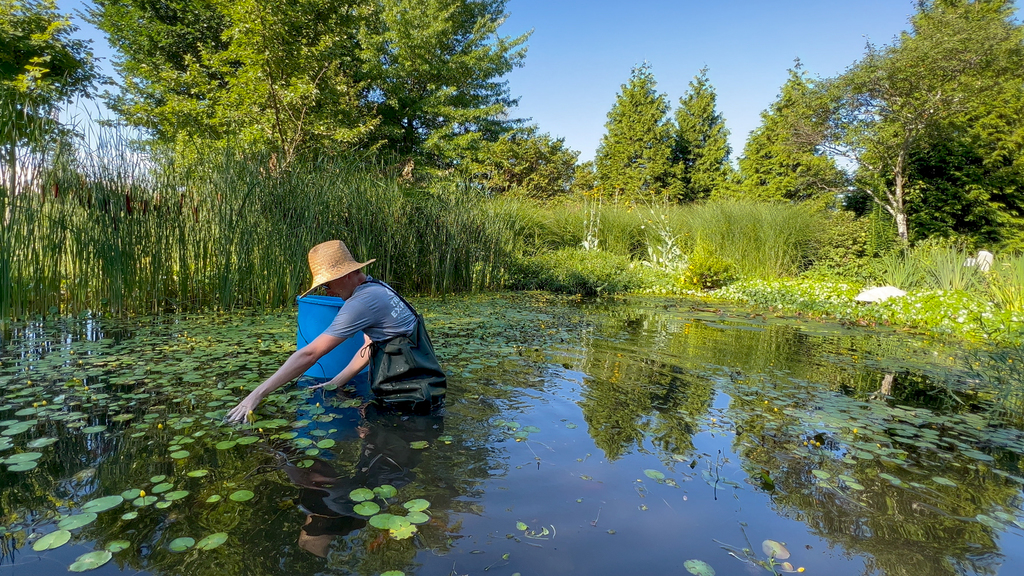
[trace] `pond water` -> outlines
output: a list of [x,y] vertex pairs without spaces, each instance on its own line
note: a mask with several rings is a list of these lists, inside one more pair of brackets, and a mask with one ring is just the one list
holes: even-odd
[[360,406],[363,385],[343,390],[310,389],[308,380],[272,395],[249,426],[223,426],[222,415],[294,350],[294,313],[238,314],[123,320],[62,320],[20,325],[4,336],[0,364],[0,576],[90,571],[95,574],[360,574],[502,575],[662,573],[884,575],[1021,574],[1024,570],[1024,438],[1014,355],[991,355],[905,333],[708,309],[705,303],[642,299],[590,301],[536,294],[505,294],[418,301],[451,381],[444,413],[404,418]]

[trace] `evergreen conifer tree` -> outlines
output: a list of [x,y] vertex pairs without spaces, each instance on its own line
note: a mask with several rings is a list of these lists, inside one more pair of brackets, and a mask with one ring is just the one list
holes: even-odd
[[811,108],[811,86],[798,61],[786,81],[777,100],[761,113],[762,124],[749,135],[743,155],[738,161],[740,173],[739,193],[744,197],[762,200],[779,200],[800,201],[840,193],[846,189],[846,177],[837,167],[834,161],[823,153],[818,146],[822,138],[822,128],[815,125]]
[[690,201],[707,198],[716,189],[724,183],[730,172],[729,157],[731,151],[728,141],[729,133],[722,116],[716,109],[717,96],[708,79],[708,70],[705,66],[690,83],[686,93],[680,100],[675,115],[675,131],[673,139],[671,160],[673,167],[674,180],[672,188],[673,196],[680,201]]
[[666,120],[669,108],[666,96],[656,92],[656,83],[649,65],[646,63],[633,69],[628,83],[623,85],[614,105],[607,115],[606,132],[602,139],[595,158],[598,185],[603,194],[620,199],[642,199],[663,193],[670,170],[670,126]]

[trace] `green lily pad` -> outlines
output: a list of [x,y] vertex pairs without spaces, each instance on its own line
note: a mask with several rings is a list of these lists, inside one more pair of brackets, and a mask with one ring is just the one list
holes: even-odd
[[240,438],[236,440],[236,443],[240,445],[248,445],[257,442],[260,438],[256,436],[246,436]]
[[430,444],[426,441],[414,441],[409,444],[410,448],[417,449],[426,449]]
[[122,515],[121,518],[122,520],[129,521],[138,518],[139,514],[137,511],[131,511]]
[[71,532],[65,529],[61,529],[44,536],[35,541],[32,545],[33,550],[40,552],[57,548],[69,542],[71,538]]
[[219,450],[226,450],[235,447],[238,443],[234,440],[228,440],[219,442],[214,446]]
[[388,570],[390,571],[383,572],[382,571],[381,576],[405,576],[405,573],[401,571],[397,570]]
[[167,476],[165,475],[157,475],[150,478],[150,482],[156,484],[164,482],[167,478]]
[[214,494],[207,498],[206,501],[208,503],[214,503],[219,502],[222,498],[219,494]]
[[141,493],[141,490],[133,488],[131,488],[124,491],[120,494],[125,500],[132,500],[139,497]]
[[373,489],[374,493],[383,498],[389,498],[393,497],[397,495],[397,489],[390,485],[383,485]]
[[364,501],[354,506],[354,512],[363,516],[372,516],[376,514],[380,511],[380,506],[374,502],[368,501]]
[[975,518],[981,523],[991,528],[998,530],[1005,530],[1006,526],[1002,523],[995,519],[984,514],[978,514]]
[[105,549],[113,553],[119,552],[129,548],[132,544],[128,541],[124,540],[115,540],[108,543]]
[[398,540],[406,539],[412,537],[417,531],[416,526],[410,524],[397,529],[392,529],[389,534],[394,538]]
[[98,517],[96,513],[92,512],[83,513],[74,515],[65,518],[58,523],[58,528],[65,530],[73,530],[89,524],[95,521]]
[[187,476],[195,478],[205,477],[209,474],[208,470],[202,469],[191,471],[187,473]]
[[170,457],[174,459],[183,459],[189,456],[191,452],[184,450],[180,450],[170,453]]
[[228,534],[223,532],[218,532],[207,536],[202,539],[196,544],[196,548],[202,550],[211,550],[221,545],[226,542],[228,538]]
[[26,444],[26,447],[34,449],[47,447],[59,441],[55,438],[48,438],[44,437],[31,441]]
[[421,512],[427,509],[430,505],[429,501],[422,499],[415,499],[407,502],[402,505],[411,512]]
[[83,512],[93,512],[97,513],[109,510],[122,504],[125,499],[119,495],[113,495],[92,500],[81,507]]
[[143,497],[139,497],[133,500],[132,504],[137,507],[141,507],[151,505],[155,503],[159,500],[157,496],[148,495]]
[[366,488],[357,488],[359,489],[352,490],[349,494],[350,499],[356,502],[360,502],[373,499],[374,497],[374,492]]
[[83,572],[97,568],[105,564],[111,560],[112,556],[111,552],[106,550],[100,550],[81,555],[76,560],[69,568],[69,571],[76,572]]
[[811,473],[818,478],[824,480],[831,478],[831,474],[825,471],[816,469],[811,471]]
[[35,468],[38,466],[38,462],[34,461],[29,461],[16,464],[8,465],[8,471],[13,472],[22,472],[30,470]]
[[328,449],[334,447],[336,443],[336,441],[332,439],[326,439],[316,443],[317,448],[322,449]]
[[391,514],[384,513],[382,514],[377,514],[371,517],[369,521],[370,525],[382,530],[389,529],[389,522],[392,516]]
[[644,470],[645,475],[650,478],[656,480],[662,480],[665,478],[665,474],[659,471],[651,469],[646,469],[648,470]]
[[103,425],[97,425],[93,426],[82,428],[82,432],[89,434],[105,432],[107,430],[107,426]]
[[931,479],[938,484],[951,487],[957,487],[956,483],[950,480],[943,477],[936,476]]
[[183,552],[194,546],[196,542],[192,537],[181,537],[173,540],[168,544],[168,548],[173,552]]
[[695,559],[691,559],[684,562],[684,566],[687,571],[696,576],[715,576],[716,573],[714,569],[704,561]]
[[15,454],[3,460],[7,464],[18,464],[37,460],[42,457],[42,454],[37,452],[25,452],[23,453]]
[[185,490],[179,490],[172,492],[168,493],[163,497],[168,501],[173,501],[181,499],[189,495],[190,492]]
[[252,499],[256,495],[251,491],[247,490],[239,490],[231,494],[229,497],[232,501],[239,502],[244,502]]
[[154,494],[160,494],[168,491],[173,488],[173,484],[165,482],[157,485],[152,488],[151,491]]
[[411,523],[416,524],[422,524],[428,522],[430,518],[428,515],[423,512],[410,512],[406,517]]

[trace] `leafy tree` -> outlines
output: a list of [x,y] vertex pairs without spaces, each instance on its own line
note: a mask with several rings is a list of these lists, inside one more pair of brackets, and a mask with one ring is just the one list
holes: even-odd
[[1007,0],[922,0],[919,11],[911,20],[912,27],[891,45],[878,48],[869,45],[867,54],[845,74],[823,84],[830,106],[823,143],[828,150],[853,162],[857,185],[894,218],[900,238],[905,242],[909,239],[909,192],[913,185],[912,157],[924,143],[935,140],[953,119],[965,125],[982,122],[991,113],[990,103],[1006,95],[1013,85],[1019,86],[1024,65],[1024,46],[1021,29],[1013,20],[1013,4]]
[[514,38],[499,36],[497,30],[505,18],[505,0],[377,0],[371,3],[362,21],[359,35],[361,74],[366,80],[362,100],[367,113],[378,122],[369,136],[369,143],[404,155],[427,154],[439,165],[450,159],[463,157],[483,141],[493,141],[519,123],[508,118],[508,110],[518,102],[510,96],[503,77],[524,62],[528,33]]
[[818,146],[823,137],[824,127],[815,123],[811,106],[812,86],[798,62],[790,72],[777,100],[761,113],[762,124],[751,133],[746,143],[743,156],[738,161],[740,173],[738,193],[745,197],[771,201],[775,200],[800,201],[844,192],[847,187],[846,177]]
[[475,179],[480,182],[490,191],[497,194],[511,194],[535,198],[548,198],[568,192],[573,180],[576,161],[579,153],[566,147],[562,138],[556,139],[547,134],[540,134],[534,125],[507,133],[492,143],[483,143],[468,166]]
[[624,199],[646,198],[663,193],[670,174],[671,128],[666,118],[669,108],[666,96],[656,92],[656,81],[647,63],[633,69],[629,82],[623,85],[614,105],[607,115],[606,132],[598,148],[595,161],[599,186],[604,194]]
[[129,124],[148,130],[156,140],[186,146],[228,142],[276,152],[283,164],[291,161],[304,150],[382,149],[442,162],[506,131],[516,124],[507,118],[507,108],[514,104],[501,77],[523,61],[527,35],[509,39],[496,33],[504,17],[504,0],[435,0],[414,4],[401,0],[320,0],[223,2],[218,0],[178,0],[172,4],[142,0],[97,0],[97,8],[90,13],[91,21],[110,35],[111,43],[121,53],[116,66],[125,78],[122,95],[113,97],[112,105]]
[[722,116],[716,109],[717,96],[708,79],[708,70],[705,66],[692,80],[675,113],[675,129],[673,137],[671,160],[676,181],[673,185],[675,198],[684,202],[707,198],[724,183],[731,171],[729,160],[731,149],[728,143],[729,132]]
[[[77,29],[66,16],[60,15],[53,0],[0,0],[0,149],[3,153],[6,177],[4,184],[11,191],[15,191],[18,147],[26,144],[37,145],[42,143],[42,135],[55,133],[57,126],[53,120],[56,107],[78,96],[89,96],[100,76],[87,41],[70,37]],[[5,194],[0,187],[0,217],[6,213]]]

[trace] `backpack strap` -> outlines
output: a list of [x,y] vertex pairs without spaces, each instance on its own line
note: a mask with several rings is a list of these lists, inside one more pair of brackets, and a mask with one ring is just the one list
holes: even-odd
[[382,286],[388,290],[400,299],[409,309],[412,313],[414,317],[420,316],[413,306],[391,287],[387,284],[374,278],[369,278],[365,281],[368,283],[373,283]]

